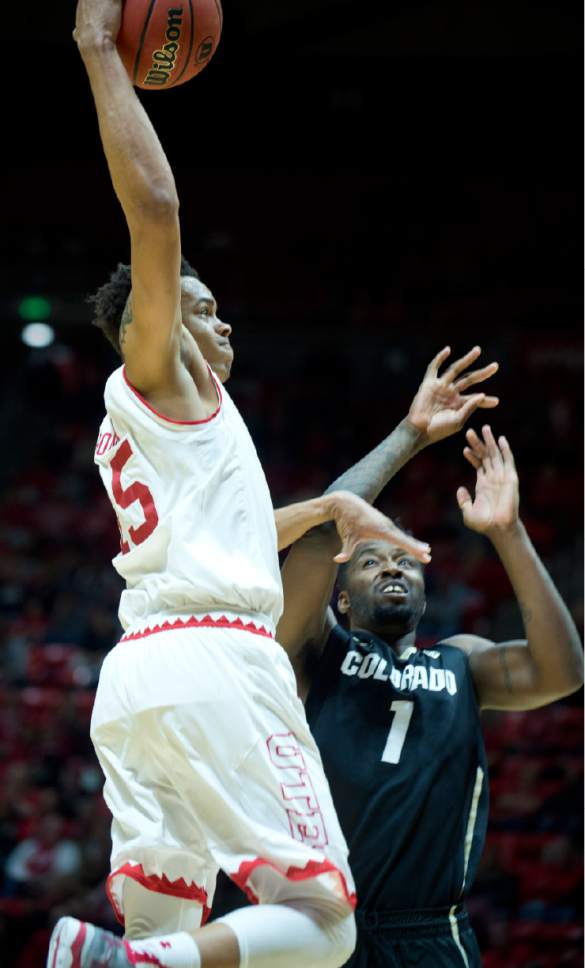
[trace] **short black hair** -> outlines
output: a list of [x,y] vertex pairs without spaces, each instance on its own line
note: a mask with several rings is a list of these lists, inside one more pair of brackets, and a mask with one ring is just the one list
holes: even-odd
[[[119,340],[119,331],[123,313],[131,290],[131,269],[130,265],[119,263],[115,271],[111,274],[108,282],[104,284],[93,294],[87,297],[87,302],[94,306],[94,312],[92,323],[100,329],[119,355],[122,356]],[[182,255],[180,273],[181,277],[192,277],[199,278],[199,274]]]

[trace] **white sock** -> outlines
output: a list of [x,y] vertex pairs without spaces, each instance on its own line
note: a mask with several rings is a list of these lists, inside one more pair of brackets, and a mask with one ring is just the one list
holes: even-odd
[[131,964],[138,966],[145,964],[151,965],[152,961],[141,961],[140,954],[155,956],[161,968],[201,968],[201,959],[198,947],[194,939],[189,934],[182,932],[165,936],[129,942],[125,942],[127,953],[132,957]]

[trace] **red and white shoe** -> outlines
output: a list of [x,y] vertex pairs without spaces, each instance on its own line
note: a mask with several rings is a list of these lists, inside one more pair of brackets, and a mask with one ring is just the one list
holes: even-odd
[[109,932],[86,922],[81,922],[71,917],[63,917],[57,923],[51,936],[46,968],[127,968],[132,963],[128,958],[126,946],[122,940]]

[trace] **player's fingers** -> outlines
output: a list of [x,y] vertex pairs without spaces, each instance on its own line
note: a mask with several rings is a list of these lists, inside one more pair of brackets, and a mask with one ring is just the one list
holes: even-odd
[[473,428],[469,428],[466,432],[466,437],[468,444],[481,460],[486,453],[486,448],[484,442]]
[[339,553],[335,555],[333,559],[335,563],[339,564],[343,564],[348,562],[351,558],[355,547],[355,545],[351,545],[346,542]]
[[490,426],[485,424],[482,429],[484,440],[486,444],[487,452],[484,462],[486,469],[497,474],[503,469],[503,459]]
[[493,396],[485,396],[483,400],[480,404],[480,408],[485,409],[494,408],[499,405],[499,397]]
[[457,376],[477,359],[481,352],[480,346],[476,346],[459,359],[453,362],[446,372],[443,374],[443,378],[449,382],[454,381]]
[[426,371],[427,375],[436,375],[440,367],[451,353],[451,349],[449,346],[445,346],[442,350],[439,351],[429,364]]
[[492,430],[490,425],[485,424],[482,429],[484,441],[486,445],[488,455],[491,460],[496,461],[501,458],[500,452]]
[[469,492],[465,487],[462,486],[457,489],[456,495],[458,504],[460,508],[463,512],[472,505],[472,501],[471,496]]
[[498,439],[499,444],[505,468],[516,471],[514,456],[506,437],[502,435]]
[[464,456],[473,467],[478,471],[481,466],[481,460],[474,452],[471,448],[465,447],[463,451]]
[[412,536],[407,534],[393,524],[389,527],[387,537],[394,543],[424,563],[428,563],[431,559],[431,549],[428,543],[420,541]]
[[481,393],[471,395],[467,398],[463,398],[465,402],[459,411],[459,415],[460,425],[462,426],[473,412],[482,404],[485,394]]
[[460,378],[455,384],[455,388],[458,392],[462,393],[471,386],[484,381],[494,375],[499,368],[498,362],[494,362],[484,367],[474,371]]

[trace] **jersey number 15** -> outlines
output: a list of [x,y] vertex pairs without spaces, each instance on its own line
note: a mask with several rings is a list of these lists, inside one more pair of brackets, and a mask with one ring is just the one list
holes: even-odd
[[[128,528],[128,536],[133,545],[139,545],[149,537],[155,529],[159,520],[153,497],[148,487],[140,482],[134,482],[124,489],[121,480],[121,472],[133,453],[130,443],[126,438],[120,445],[110,464],[112,471],[112,488],[113,496],[117,505],[124,510],[136,502],[140,503],[144,516],[144,522],[136,528],[132,526]],[[122,553],[127,553],[130,549],[130,545],[121,538],[121,547]]]

